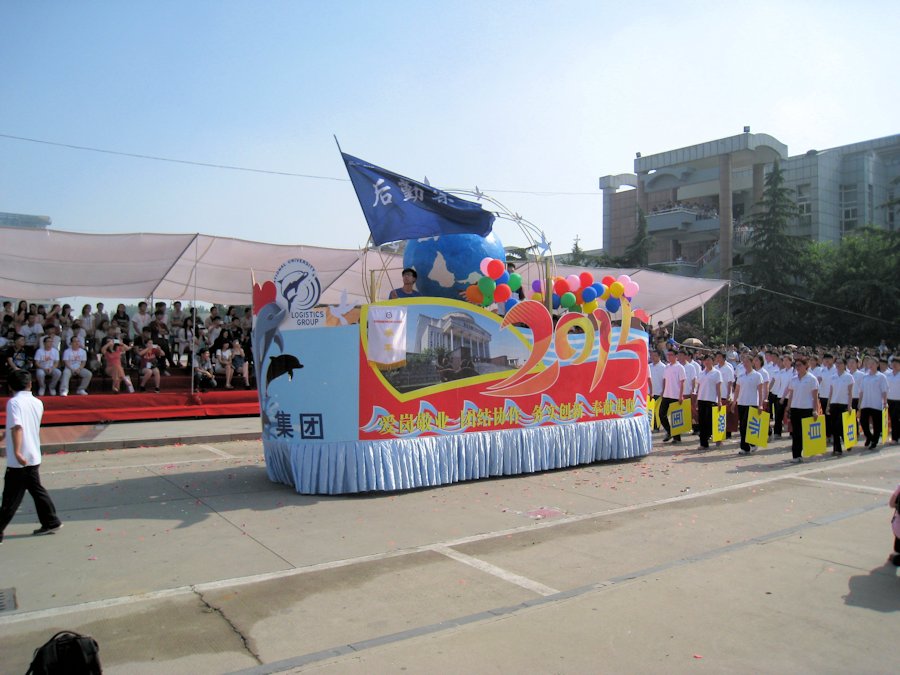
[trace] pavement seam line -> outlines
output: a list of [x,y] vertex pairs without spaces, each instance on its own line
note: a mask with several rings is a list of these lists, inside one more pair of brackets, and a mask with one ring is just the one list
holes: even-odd
[[466,625],[488,620],[502,619],[527,609],[559,603],[591,593],[613,589],[654,574],[708,560],[756,545],[766,544],[810,529],[824,526],[883,507],[879,504],[873,504],[806,522],[712,549],[623,575],[509,606],[494,608],[380,636],[265,664],[253,668],[234,671],[233,675],[267,675],[283,672],[311,664],[378,647],[402,642],[406,640],[440,633]]
[[79,604],[0,616],[0,625],[33,619],[54,617],[85,610],[116,606],[172,596],[185,592],[192,592],[192,588],[212,590],[286,578],[294,575],[318,572],[362,563],[379,561],[401,556],[431,551],[434,546],[452,547],[498,537],[503,537],[550,527],[665,505],[759,485],[796,478],[802,475],[824,472],[893,457],[892,454],[879,454],[833,464],[823,467],[812,467],[786,475],[774,476],[738,484],[632,505],[594,513],[563,517],[504,530],[499,530],[447,541],[334,561],[319,563],[298,568],[292,565],[289,569],[197,584],[193,587],[179,587],[129,596],[93,601]]
[[824,485],[848,488],[869,492],[873,492],[881,494],[892,494],[894,490],[871,486],[867,486],[842,482],[811,478],[803,476],[798,476],[794,479]]
[[218,615],[231,629],[239,638],[245,650],[255,659],[258,664],[264,663],[261,658],[251,646],[250,639],[245,636],[232,620],[231,621],[221,608],[210,603],[198,589],[192,586],[191,590],[209,611]]
[[207,444],[199,444],[195,446],[209,451],[222,458],[231,459],[235,458],[235,456],[231,454]]
[[503,580],[543,596],[550,596],[561,592],[537,581],[515,573],[478,558],[454,550],[446,546],[436,545],[430,549],[456,561]]

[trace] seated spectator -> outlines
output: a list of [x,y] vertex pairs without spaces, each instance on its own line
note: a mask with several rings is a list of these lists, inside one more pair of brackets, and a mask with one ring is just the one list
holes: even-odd
[[48,337],[52,338],[52,346],[56,349],[61,352],[62,350],[68,342],[67,340],[63,341],[63,336],[61,336],[59,327],[51,323],[47,323],[44,327],[44,337]]
[[68,348],[64,351],[62,360],[64,367],[61,381],[60,396],[67,396],[69,391],[69,383],[72,376],[74,375],[80,378],[79,387],[76,393],[79,395],[88,395],[87,389],[92,379],[92,372],[86,367],[88,355],[81,345],[81,340],[77,337],[73,337]]
[[38,396],[44,396],[46,389],[46,380],[49,375],[50,378],[49,395],[56,395],[56,387],[60,380],[62,373],[58,366],[60,361],[59,351],[53,347],[53,338],[49,336],[44,338],[43,346],[36,351],[34,360],[36,371],[36,378],[39,385]]
[[208,331],[212,326],[214,321],[218,318],[221,322],[221,317],[217,306],[213,305],[210,309],[210,313],[204,321],[204,324]]
[[210,358],[209,349],[205,347],[201,347],[194,362],[193,372],[195,386],[204,394],[209,388],[213,388],[217,386],[213,370],[213,366]]
[[39,345],[39,339],[43,332],[43,325],[38,322],[38,316],[36,312],[29,312],[25,323],[18,328],[18,333],[25,337],[25,347],[33,356]]
[[249,363],[247,359],[242,345],[240,341],[236,339],[233,340],[231,349],[232,353],[232,365],[233,371],[239,374],[242,379],[244,384],[247,389],[251,389],[249,373]]
[[119,393],[121,383],[124,382],[129,393],[133,393],[134,389],[131,380],[125,373],[123,361],[123,356],[131,350],[131,345],[125,345],[119,338],[112,338],[104,342],[101,348],[101,355],[105,358],[106,368],[106,372],[110,377],[112,381],[112,389],[114,393]]
[[182,324],[177,330],[175,337],[175,341],[174,362],[179,366],[181,365],[181,357],[186,354],[185,365],[189,365],[193,354],[196,340],[193,321],[191,317],[187,316],[183,320]]
[[[97,323],[94,316],[91,311],[91,304],[85,304],[82,309],[81,314],[78,318],[82,329],[84,329],[87,335],[92,335],[96,327]],[[70,323],[75,320],[74,319],[70,321]]]
[[104,303],[98,302],[96,305],[96,311],[93,313],[95,330],[98,325],[103,321],[109,322],[110,319],[108,313],[104,309]]
[[2,312],[0,312],[0,319],[4,319],[7,317],[15,318],[15,313],[13,310],[11,301],[8,300],[3,302],[2,308]]
[[101,319],[96,325],[93,336],[92,344],[95,346],[103,345],[106,338],[111,337],[109,320]]
[[27,351],[25,345],[25,337],[19,335],[15,337],[11,351],[6,360],[7,367],[9,372],[17,370],[31,370],[32,366],[32,360]]
[[145,391],[148,382],[153,378],[155,394],[160,392],[160,377],[159,362],[164,356],[163,351],[149,337],[144,340],[143,346],[138,350],[139,362],[139,369],[141,374],[140,385],[140,391]]
[[138,305],[138,313],[131,318],[131,323],[133,335],[137,336],[142,334],[143,329],[148,326],[153,320],[153,316],[148,311],[148,307],[147,302],[141,301]]
[[171,367],[172,361],[170,347],[169,331],[166,317],[165,310],[161,309],[157,309],[154,314],[154,320],[149,324],[150,334],[154,344],[163,351],[162,367],[163,365],[163,375],[169,375],[168,368]]
[[231,380],[233,376],[232,353],[230,343],[224,343],[216,349],[215,373],[225,374],[225,389],[232,389]]
[[131,321],[129,316],[126,311],[124,304],[120,303],[117,307],[116,311],[110,319],[111,324],[115,324],[120,328],[122,338],[129,335]]
[[212,319],[212,320],[207,326],[207,340],[212,347],[213,351],[220,347],[219,341],[220,337],[224,330],[221,317],[217,316]]

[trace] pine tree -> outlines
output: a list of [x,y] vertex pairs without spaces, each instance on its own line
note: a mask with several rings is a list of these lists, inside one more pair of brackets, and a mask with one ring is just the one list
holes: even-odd
[[647,267],[649,260],[649,256],[653,241],[651,236],[648,233],[647,221],[644,213],[642,209],[638,209],[638,219],[637,228],[634,237],[619,260],[623,267],[633,266],[634,267]]

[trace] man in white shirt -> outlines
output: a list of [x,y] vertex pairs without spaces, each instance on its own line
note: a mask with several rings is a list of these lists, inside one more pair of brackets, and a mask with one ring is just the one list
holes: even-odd
[[[652,349],[650,352],[650,364],[648,367],[648,389],[649,395],[659,406],[659,401],[663,392],[663,376],[666,366],[661,360],[659,351]],[[659,427],[657,426],[652,431],[657,431]]]
[[864,360],[864,367],[867,372],[863,378],[860,387],[860,425],[866,438],[865,448],[876,450],[881,433],[883,412],[886,405],[889,384],[886,376],[877,370],[878,361],[873,357],[867,356]]
[[76,393],[80,395],[87,395],[87,389],[92,378],[92,374],[90,370],[86,368],[87,358],[87,352],[82,348],[80,339],[77,337],[73,337],[69,347],[63,352],[63,360],[64,368],[61,381],[60,396],[67,396],[69,391],[69,384],[70,380],[73,375],[77,376],[80,380],[79,387]]
[[786,405],[788,385],[795,375],[793,365],[793,357],[787,354],[782,357],[781,366],[776,373],[772,390],[775,400],[772,408],[774,425],[773,431],[776,438],[781,438],[783,431],[784,420],[786,409]]
[[704,368],[699,377],[697,384],[697,396],[700,448],[709,448],[709,441],[712,435],[713,419],[712,409],[723,401],[722,390],[722,375],[721,371],[714,369],[713,364],[714,356],[709,352],[703,358]]
[[41,462],[40,427],[43,411],[43,403],[31,394],[31,374],[24,369],[9,373],[8,386],[14,394],[6,403],[6,469],[0,514],[0,543],[3,538],[3,532],[17,511],[26,491],[32,496],[41,527],[33,531],[34,535],[52,534],[62,526],[50,497],[40,480],[39,469]]
[[671,426],[667,415],[670,405],[676,402],[681,403],[684,398],[684,382],[686,378],[684,366],[677,362],[676,354],[670,350],[667,354],[668,365],[665,367],[663,392],[660,405],[660,420],[666,432],[663,442],[671,440],[675,443],[681,443],[680,435],[671,436]]
[[28,314],[25,324],[21,325],[17,330],[18,334],[24,336],[26,349],[32,354],[36,351],[39,345],[39,338],[44,332],[43,327],[39,321],[37,314]]
[[833,439],[833,455],[842,456],[843,424],[843,415],[849,408],[852,399],[853,377],[846,369],[846,361],[839,356],[834,362],[835,374],[830,378],[829,391],[826,395],[829,408],[826,414],[826,421],[829,417],[833,426],[831,434]]
[[[834,364],[834,356],[830,353],[825,353],[822,359],[822,363],[816,375],[819,380],[820,407],[823,411],[828,411],[828,398],[831,387],[831,381],[836,372]],[[833,424],[829,414],[825,412],[826,428],[826,432],[829,439],[831,437]]]
[[897,445],[900,441],[900,357],[895,356],[892,360],[891,365],[891,370],[887,377],[889,385],[887,397],[888,412],[889,416],[892,445]]
[[148,326],[153,321],[153,317],[147,310],[148,305],[144,300],[138,303],[138,312],[130,319],[134,337],[141,336],[144,328]]
[[816,420],[820,414],[818,392],[818,380],[808,369],[810,364],[805,357],[800,357],[795,361],[796,375],[790,382],[788,386],[788,400],[786,409],[789,415],[792,431],[792,461],[796,463],[802,463],[802,419],[812,416]]
[[[715,358],[716,364],[716,368],[722,375],[722,395],[726,405],[732,398],[733,391],[736,375],[734,368],[726,358],[725,352],[717,352]],[[726,438],[731,438],[731,433],[738,428],[737,421],[737,416],[732,407],[728,405],[727,412]]]
[[39,386],[38,396],[44,396],[46,389],[46,380],[49,375],[50,379],[49,395],[55,395],[57,386],[62,374],[58,366],[60,359],[58,350],[52,346],[53,339],[49,336],[44,338],[42,347],[38,349],[35,353],[34,361],[36,370],[36,376]]
[[737,408],[740,434],[740,452],[745,455],[749,454],[755,448],[746,442],[746,432],[750,407],[761,409],[764,398],[764,385],[763,376],[753,368],[751,354],[745,353],[742,357],[743,373],[737,377],[735,389],[735,396],[731,406]]

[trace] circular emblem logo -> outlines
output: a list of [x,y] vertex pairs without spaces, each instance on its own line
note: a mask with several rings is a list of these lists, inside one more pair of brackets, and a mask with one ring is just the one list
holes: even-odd
[[274,279],[278,292],[276,299],[277,304],[290,312],[311,309],[317,304],[321,295],[321,286],[315,268],[309,263],[302,259],[291,259],[282,264],[275,274]]

